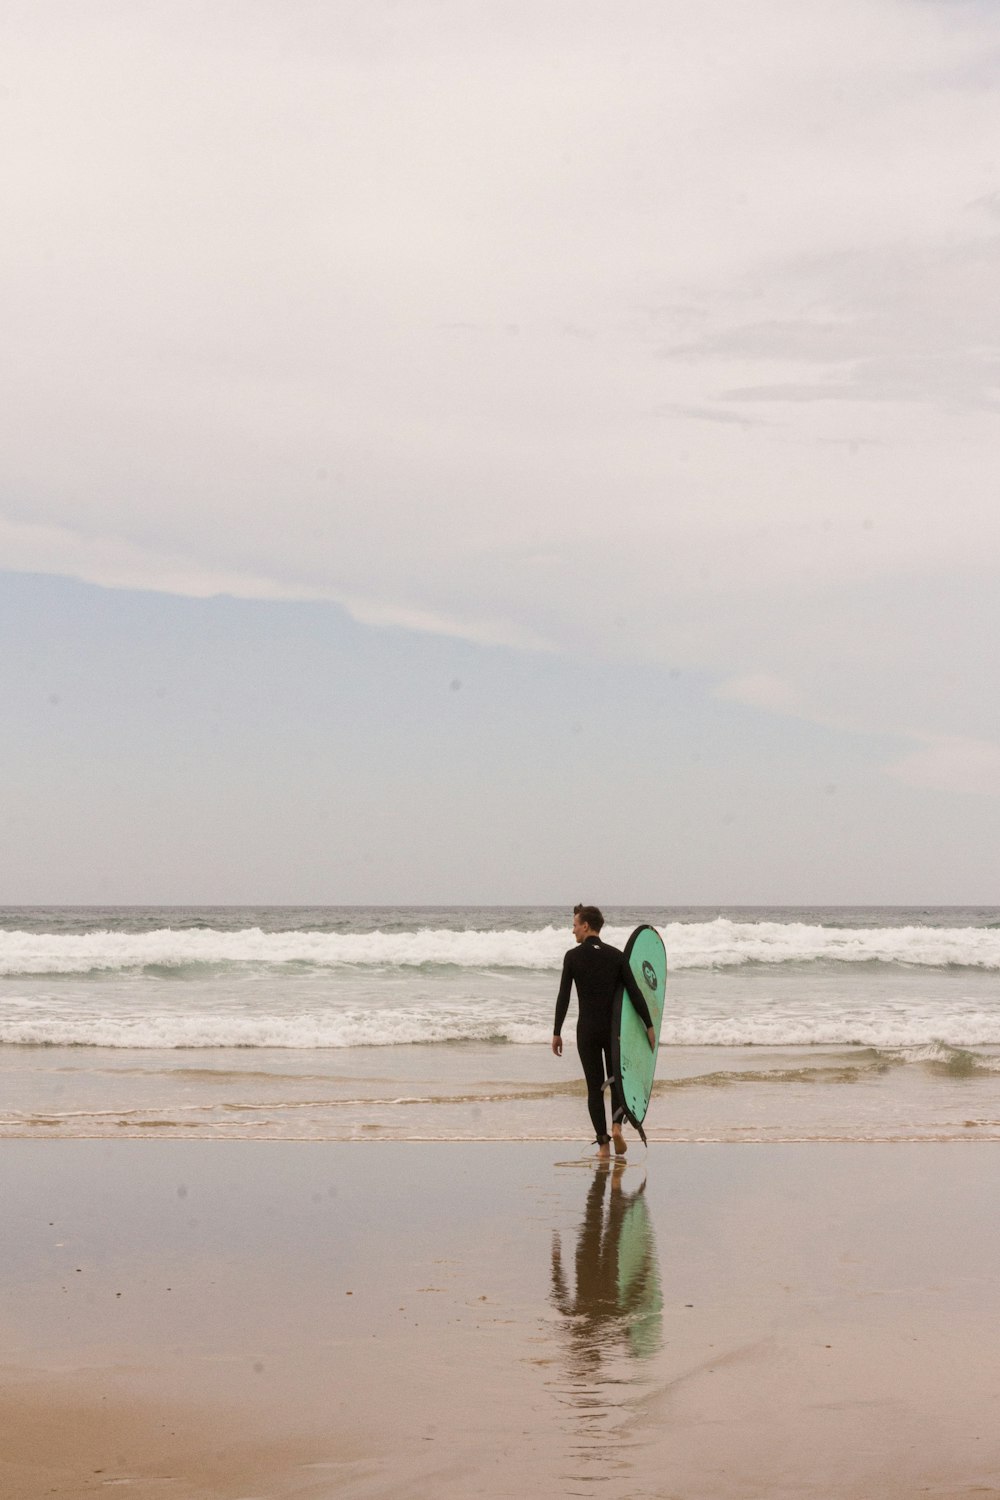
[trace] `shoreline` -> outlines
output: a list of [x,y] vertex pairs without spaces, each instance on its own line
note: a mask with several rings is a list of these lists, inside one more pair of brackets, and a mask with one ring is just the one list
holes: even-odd
[[[553,1059],[548,1047],[464,1043],[298,1051],[276,1048],[195,1050],[0,1047],[0,1139],[271,1139],[330,1141],[586,1141],[590,1135],[576,1056]],[[905,1059],[870,1048],[663,1048],[646,1127],[651,1143],[668,1143],[1000,1140],[1000,1049],[928,1049]]]

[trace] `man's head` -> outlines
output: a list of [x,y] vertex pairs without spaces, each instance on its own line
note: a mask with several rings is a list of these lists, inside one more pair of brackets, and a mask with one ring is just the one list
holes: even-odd
[[582,943],[588,937],[599,933],[604,924],[604,919],[600,909],[595,906],[578,904],[574,907],[573,926],[573,933],[577,943]]

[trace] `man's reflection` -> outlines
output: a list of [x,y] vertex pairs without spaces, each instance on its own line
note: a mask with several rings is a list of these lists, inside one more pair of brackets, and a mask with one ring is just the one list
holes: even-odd
[[566,1319],[570,1336],[571,1376],[594,1381],[604,1358],[622,1348],[635,1357],[646,1358],[657,1352],[662,1341],[662,1297],[653,1228],[645,1198],[645,1176],[633,1192],[624,1191],[624,1164],[617,1163],[607,1168],[597,1167],[588,1191],[584,1216],[578,1232],[575,1261],[575,1292],[570,1293],[563,1263],[561,1239],[557,1231],[552,1242],[552,1303]]

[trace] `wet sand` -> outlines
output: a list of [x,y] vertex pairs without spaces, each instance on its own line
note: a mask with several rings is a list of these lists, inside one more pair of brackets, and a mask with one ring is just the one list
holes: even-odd
[[[580,1141],[588,1125],[575,1047],[557,1061],[546,1042],[536,1047],[472,1043],[306,1050],[273,1048],[148,1050],[87,1047],[0,1047],[0,1139],[137,1138],[369,1141]],[[661,1050],[648,1125],[650,1140],[661,1143],[1000,1139],[1000,1049],[926,1048],[908,1058],[866,1047],[760,1047],[670,1047]]]
[[671,1500],[817,1496],[827,1500],[1000,1495],[1000,1395],[994,1339],[1000,1305],[1000,1213],[996,1149],[987,1144],[654,1145],[645,1168],[638,1148],[624,1171],[594,1169],[563,1144],[15,1141],[0,1145],[0,1293],[4,1351],[0,1379],[0,1492],[16,1500],[99,1495],[224,1500],[294,1496],[438,1500],[531,1493]]

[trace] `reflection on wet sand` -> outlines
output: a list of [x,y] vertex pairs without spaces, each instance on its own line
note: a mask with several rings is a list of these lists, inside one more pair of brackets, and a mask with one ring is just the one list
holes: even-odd
[[657,1353],[662,1343],[663,1301],[653,1227],[645,1197],[645,1174],[635,1189],[626,1191],[624,1163],[596,1166],[587,1192],[583,1218],[577,1231],[574,1283],[570,1289],[559,1232],[552,1234],[551,1301],[562,1320],[564,1367],[553,1388],[565,1415],[575,1473],[566,1475],[567,1480],[594,1481],[630,1468],[630,1450],[641,1440],[637,1425],[648,1374],[641,1364]]

